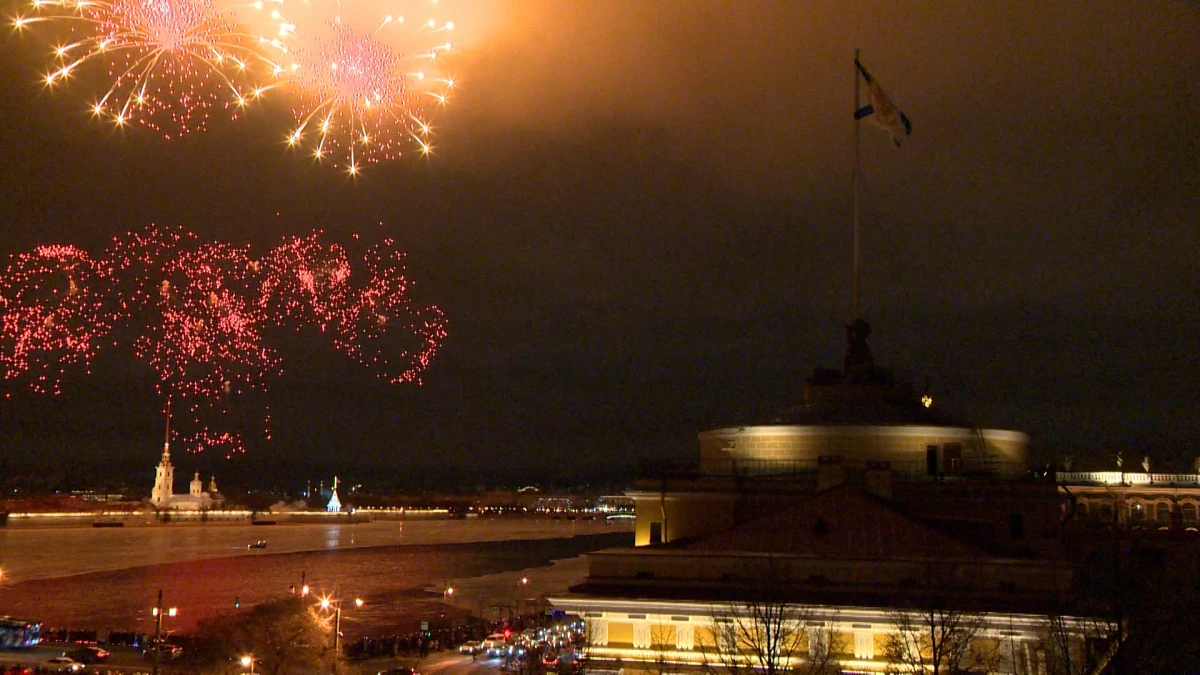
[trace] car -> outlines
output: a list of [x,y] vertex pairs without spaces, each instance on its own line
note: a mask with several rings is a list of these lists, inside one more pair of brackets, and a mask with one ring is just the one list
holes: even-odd
[[86,665],[68,657],[64,656],[52,658],[44,662],[44,666],[52,672],[76,672],[83,671],[86,667]]
[[478,641],[468,641],[460,645],[458,651],[465,654],[474,654],[482,651],[482,644]]
[[70,657],[84,664],[99,663],[103,662],[112,654],[108,650],[95,646],[86,646],[75,650]]
[[397,667],[382,671],[378,671],[377,675],[420,675],[417,671],[408,667]]
[[145,658],[151,660],[155,659],[156,651],[161,652],[161,658],[165,660],[177,658],[182,655],[183,649],[181,646],[163,642],[159,645],[157,650],[154,642],[152,642],[142,651]]

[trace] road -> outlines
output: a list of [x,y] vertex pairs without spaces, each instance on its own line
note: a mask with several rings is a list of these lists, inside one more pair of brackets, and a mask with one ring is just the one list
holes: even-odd
[[480,657],[473,663],[471,655],[460,654],[456,651],[446,650],[418,660],[410,659],[373,659],[354,664],[345,670],[362,675],[373,675],[399,665],[412,667],[423,675],[434,673],[449,675],[466,674],[497,673],[501,672],[502,660],[498,658],[486,659]]

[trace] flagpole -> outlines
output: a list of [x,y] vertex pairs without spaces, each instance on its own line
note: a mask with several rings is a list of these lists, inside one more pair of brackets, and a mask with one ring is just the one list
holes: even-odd
[[[852,178],[853,196],[853,278],[852,283],[853,305],[853,319],[860,319],[860,236],[859,223],[860,219],[859,188],[860,142],[859,121],[856,116],[854,123],[854,162]],[[854,111],[858,111],[860,104],[860,80],[858,65],[860,50],[856,47],[855,52],[854,77]]]

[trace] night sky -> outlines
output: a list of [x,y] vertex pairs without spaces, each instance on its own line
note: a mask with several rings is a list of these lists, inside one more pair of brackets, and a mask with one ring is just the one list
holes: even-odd
[[[982,426],[1025,430],[1045,456],[1110,457],[1117,450],[1181,461],[1198,453],[1200,386],[1200,3],[1123,1],[1081,3],[584,1],[442,2],[464,33],[452,60],[460,91],[436,121],[436,153],[369,167],[358,180],[287,151],[282,142],[291,121],[286,99],[276,99],[201,134],[169,142],[136,128],[117,131],[86,117],[86,87],[50,92],[37,81],[48,60],[44,41],[5,30],[0,50],[0,254],[58,241],[99,249],[113,236],[152,222],[264,248],[319,227],[335,237],[393,235],[408,252],[415,296],[446,311],[450,334],[421,386],[387,387],[336,355],[299,339],[271,393],[273,439],[233,462],[267,463],[282,473],[302,467],[444,467],[471,475],[524,466],[532,476],[631,471],[648,461],[696,456],[695,432],[755,411],[795,404],[813,367],[840,365],[850,305],[853,48],[913,122],[913,134],[899,150],[874,127],[863,126],[863,304],[876,360]],[[132,462],[149,473],[160,447],[161,413],[147,366],[107,356],[90,379],[68,379],[63,397],[43,399],[16,387],[0,405],[0,451],[15,464]],[[181,460],[222,472],[223,457]]]

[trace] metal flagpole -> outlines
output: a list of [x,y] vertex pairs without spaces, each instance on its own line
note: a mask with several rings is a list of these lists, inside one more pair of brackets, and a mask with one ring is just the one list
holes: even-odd
[[[854,162],[852,178],[853,196],[853,278],[852,282],[853,304],[853,319],[860,319],[860,231],[859,176],[860,154],[860,136],[859,121],[856,116],[854,120]],[[854,76],[854,112],[858,111],[860,104],[860,75],[858,67],[860,50],[856,48],[855,53]]]

